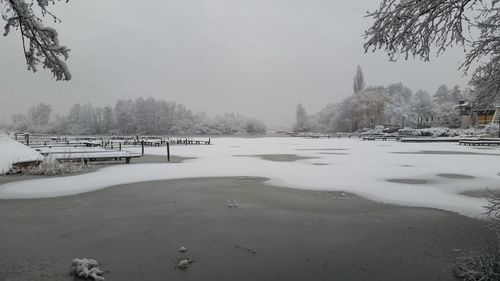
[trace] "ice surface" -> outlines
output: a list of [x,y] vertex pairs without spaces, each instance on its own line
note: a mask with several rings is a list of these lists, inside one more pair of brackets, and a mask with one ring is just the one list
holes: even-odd
[[7,173],[11,168],[13,164],[17,163],[33,161],[42,160],[43,156],[33,149],[22,144],[1,133],[0,134],[0,175]]
[[[119,165],[101,169],[92,173],[74,176],[42,179],[8,183],[0,186],[0,198],[38,198],[71,195],[96,190],[115,185],[136,182],[156,180],[201,177],[248,176],[266,177],[270,179],[267,183],[286,187],[319,190],[330,190],[351,192],[372,200],[408,206],[437,208],[456,212],[473,217],[483,217],[485,199],[462,196],[461,192],[485,188],[500,189],[500,183],[498,173],[500,169],[500,149],[484,149],[459,145],[455,143],[402,143],[394,141],[363,141],[356,139],[259,138],[217,138],[212,140],[213,145],[171,146],[172,155],[197,158],[182,163],[170,164],[145,164]],[[301,156],[318,158],[287,162],[268,161],[257,157],[238,157],[233,155],[261,155],[263,154],[295,154]],[[146,154],[166,155],[166,147],[146,147]],[[388,182],[389,179],[427,180],[425,184],[408,184],[403,181]],[[458,174],[472,176],[466,179],[446,178],[437,174]],[[323,154],[333,149],[342,149],[343,154]],[[141,148],[127,148],[130,152],[139,152]],[[455,152],[475,152],[475,154],[452,154]],[[432,151],[436,153],[417,154],[419,151]],[[328,165],[313,165],[319,162]],[[407,154],[390,152],[412,152]]]

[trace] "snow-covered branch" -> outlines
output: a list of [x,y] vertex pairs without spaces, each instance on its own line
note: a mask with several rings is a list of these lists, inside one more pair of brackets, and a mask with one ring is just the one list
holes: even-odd
[[428,61],[434,48],[438,56],[449,47],[456,45],[463,47],[466,51],[465,59],[461,67],[466,73],[479,62],[479,67],[473,70],[470,84],[483,99],[487,98],[493,100],[497,97],[500,83],[500,10],[498,6],[499,0],[382,0],[379,9],[367,15],[374,20],[372,25],[365,33],[365,51],[384,50],[391,60],[398,60],[400,53],[406,59],[411,56]]
[[464,31],[463,25],[470,22],[469,18],[464,14],[465,10],[475,5],[480,0],[409,0],[405,1],[395,0],[383,0],[378,10],[368,13],[368,17],[372,17],[374,21],[373,25],[365,32],[365,51],[372,50],[383,49],[389,56],[394,61],[399,54],[403,54],[406,60],[409,56],[418,57],[424,60],[429,60],[432,45],[436,46],[438,54],[453,44],[459,44],[463,45],[466,40],[463,33]]
[[25,59],[29,70],[36,72],[40,64],[44,69],[49,69],[57,80],[71,80],[71,74],[65,62],[68,58],[70,49],[64,46],[59,44],[58,32],[53,28],[42,25],[42,19],[36,15],[33,9],[34,6],[40,8],[42,16],[49,15],[53,18],[55,22],[60,21],[57,17],[52,14],[47,10],[47,6],[51,3],[55,3],[55,0],[37,0],[36,2],[24,0],[0,0],[0,3],[5,4],[2,16],[6,22],[4,36],[8,35],[13,27],[20,31]]

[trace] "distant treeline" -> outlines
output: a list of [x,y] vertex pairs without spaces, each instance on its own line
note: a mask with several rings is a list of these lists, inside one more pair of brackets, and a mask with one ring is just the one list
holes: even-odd
[[118,100],[114,107],[108,106],[101,107],[90,104],[74,104],[66,115],[57,114],[52,117],[52,106],[43,103],[32,107],[25,113],[20,113],[12,115],[12,122],[7,129],[23,132],[80,135],[110,134],[133,135],[137,134],[150,135],[177,135],[194,134],[198,135],[235,134],[239,133],[246,134],[256,134],[265,133],[266,127],[264,123],[258,120],[232,113],[228,113],[212,118],[203,113],[194,113],[183,105],[153,98],[138,98],[134,100]]
[[362,88],[338,103],[328,105],[317,113],[313,115],[307,115],[302,105],[298,105],[294,131],[349,132],[357,131],[364,128],[373,128],[377,126],[405,128],[425,128],[435,126],[439,126],[451,128],[457,128],[461,126],[461,117],[457,106],[460,100],[469,99],[470,93],[462,91],[457,85],[451,89],[444,85],[440,86],[433,95],[421,89],[414,93],[400,82],[386,87],[381,86]]
[[465,101],[475,110],[493,109],[495,103],[500,103],[500,97],[492,100],[479,89],[472,90],[468,89],[462,90],[458,85],[450,89],[445,85],[440,85],[433,95],[423,90],[413,91],[401,83],[397,83],[387,86],[371,86],[365,87],[365,77],[359,65],[353,80],[353,93],[340,102],[329,104],[317,113],[308,115],[302,104],[297,105],[296,120],[293,126],[294,132],[353,132],[377,127],[406,128],[417,128],[440,127],[457,128],[462,125],[462,117],[457,106],[461,100]]

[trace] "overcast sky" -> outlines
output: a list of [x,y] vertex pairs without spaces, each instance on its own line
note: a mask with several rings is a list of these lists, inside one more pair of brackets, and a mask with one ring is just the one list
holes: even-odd
[[63,0],[51,9],[64,21],[55,25],[48,17],[45,24],[58,29],[61,43],[72,49],[68,62],[73,78],[68,82],[55,82],[48,71],[40,71],[35,74],[27,71],[18,34],[15,30],[10,36],[0,38],[0,117],[9,121],[12,113],[25,111],[31,106],[41,102],[52,104],[56,112],[66,113],[72,104],[89,102],[98,105],[113,105],[119,98],[153,97],[181,103],[196,111],[204,111],[211,115],[226,112],[236,112],[261,119],[271,126],[291,124],[294,120],[296,105],[302,102],[310,114],[329,103],[338,101],[352,93],[352,80],[357,64],[361,65],[368,85],[386,85],[400,81],[414,90],[421,88],[432,93],[442,84],[466,86],[466,80],[457,69],[464,54],[462,50],[453,50],[429,63],[412,60],[391,63],[382,52],[364,54],[362,33],[369,26],[370,20],[364,17],[366,11],[375,9],[380,1],[372,0],[342,1],[338,0],[184,0],[180,1],[162,0],[133,1],[129,0],[72,0],[66,4]]

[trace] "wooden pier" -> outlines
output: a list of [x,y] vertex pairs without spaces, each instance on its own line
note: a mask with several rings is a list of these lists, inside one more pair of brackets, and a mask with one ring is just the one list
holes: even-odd
[[402,142],[424,143],[443,142],[459,142],[461,138],[457,137],[403,137],[399,139]]
[[[154,136],[141,136],[137,135],[133,136],[57,136],[41,135],[19,134],[23,137],[16,136],[16,140],[35,149],[44,156],[53,158],[59,161],[81,161],[86,163],[92,161],[124,161],[128,164],[132,158],[140,157],[144,155],[146,146],[155,147],[162,147],[166,146],[166,157],[170,162],[170,145],[211,145],[211,138],[204,139],[185,137],[177,137],[173,138]],[[140,153],[132,153],[122,149],[138,146],[142,149]]]
[[399,138],[399,137],[395,135],[379,134],[372,134],[368,135],[361,136],[362,140],[376,141],[374,140],[398,140]]
[[500,138],[483,138],[479,139],[463,139],[459,141],[459,145],[476,146],[485,146],[496,145],[496,146],[500,145]]
[[125,163],[129,164],[131,159],[141,157],[142,155],[137,153],[133,153],[126,151],[112,150],[106,149],[99,147],[74,147],[76,146],[67,147],[57,146],[53,147],[46,146],[44,147],[34,147],[41,155],[52,158],[59,161],[81,161],[86,163],[93,161],[120,161],[125,160]]

